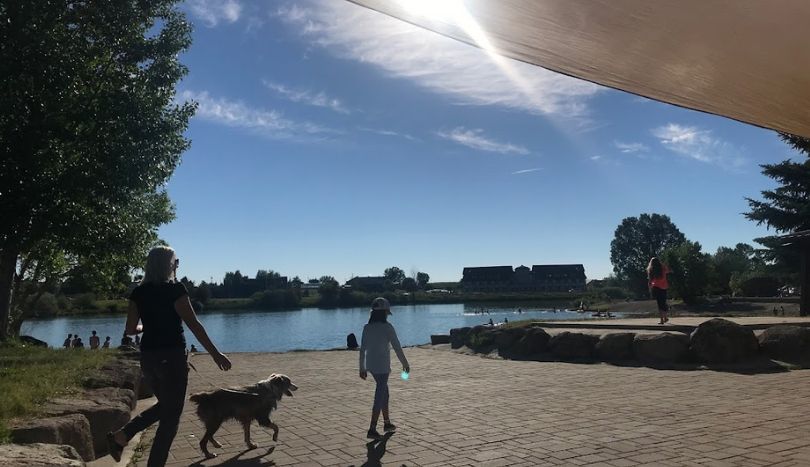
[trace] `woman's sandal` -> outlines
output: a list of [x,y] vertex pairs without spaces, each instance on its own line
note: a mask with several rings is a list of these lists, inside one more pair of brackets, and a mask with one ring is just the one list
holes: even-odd
[[113,432],[108,432],[106,436],[107,443],[110,456],[118,463],[121,459],[122,453],[125,446],[121,446],[115,439]]

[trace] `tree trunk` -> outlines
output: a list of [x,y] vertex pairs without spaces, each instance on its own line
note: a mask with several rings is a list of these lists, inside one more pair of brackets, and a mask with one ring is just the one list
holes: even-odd
[[801,258],[800,283],[800,316],[808,316],[810,313],[810,240],[804,240],[802,243],[800,252]]
[[0,253],[0,341],[6,341],[9,337],[9,331],[12,291],[19,252],[15,250],[3,249]]

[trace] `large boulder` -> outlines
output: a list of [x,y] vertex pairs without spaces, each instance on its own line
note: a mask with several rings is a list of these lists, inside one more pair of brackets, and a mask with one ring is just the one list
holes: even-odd
[[28,345],[47,348],[48,346],[47,342],[41,340],[27,335],[18,336],[18,340]]
[[509,351],[510,355],[517,357],[527,357],[532,356],[546,352],[550,338],[549,334],[543,328],[528,328],[520,338],[510,347]]
[[450,343],[450,337],[449,335],[439,334],[432,334],[431,337],[431,345],[447,344]]
[[599,336],[580,333],[574,333],[565,331],[552,337],[548,344],[551,351],[556,357],[566,360],[592,359],[595,346]]
[[595,352],[596,358],[603,361],[614,362],[632,360],[634,356],[633,351],[633,344],[635,333],[627,332],[622,332],[618,333],[603,334],[595,346]]
[[136,403],[135,393],[131,390],[116,388],[104,388],[87,390],[75,396],[59,398],[53,400],[45,404],[43,411],[46,416],[60,416],[72,414],[83,414],[89,421],[94,450],[97,457],[107,453],[106,440],[105,436],[107,432],[119,429],[130,420],[130,412]]
[[93,446],[90,425],[87,418],[81,414],[71,414],[58,417],[51,417],[27,420],[15,424],[10,427],[13,442],[21,444],[44,443],[62,445],[68,445],[74,448],[83,460],[90,461],[95,460],[95,453]]
[[475,326],[470,330],[465,339],[465,345],[476,351],[489,351],[494,347],[496,335],[495,328],[488,326]]
[[637,359],[645,363],[660,364],[674,363],[683,359],[688,354],[689,342],[689,338],[686,334],[679,333],[664,332],[659,334],[636,334],[633,341],[633,352]]
[[810,329],[798,326],[780,325],[768,328],[761,333],[758,339],[761,350],[767,357],[777,360],[791,362],[806,360],[810,357]]
[[526,328],[507,328],[495,331],[495,344],[498,349],[499,353],[508,352],[526,333]]
[[0,445],[0,465],[4,467],[84,467],[85,463],[73,447],[65,445],[43,444],[37,443],[35,444],[24,445],[10,444]]
[[140,365],[138,361],[126,358],[112,360],[107,363],[84,379],[83,384],[84,388],[93,389],[109,387],[128,389],[138,394],[142,377]]
[[757,339],[752,330],[729,320],[718,318],[714,318],[700,324],[690,336],[690,349],[695,357],[700,361],[708,363],[731,363],[751,358],[757,355],[759,346]]
[[457,349],[465,345],[467,335],[471,332],[472,328],[470,327],[463,327],[461,328],[456,328],[450,329],[450,340],[451,348]]

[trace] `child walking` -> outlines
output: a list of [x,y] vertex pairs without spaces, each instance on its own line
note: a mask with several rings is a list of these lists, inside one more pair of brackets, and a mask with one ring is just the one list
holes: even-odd
[[369,320],[363,329],[359,358],[359,377],[365,380],[370,371],[376,383],[372,415],[367,437],[373,439],[377,439],[381,437],[376,429],[380,413],[382,412],[384,421],[384,432],[390,432],[396,430],[396,426],[390,422],[388,379],[391,371],[390,362],[390,348],[393,348],[406,373],[410,372],[409,364],[402,349],[395,330],[391,324],[387,322],[387,316],[391,314],[390,309],[390,304],[386,298],[378,297],[373,300]]

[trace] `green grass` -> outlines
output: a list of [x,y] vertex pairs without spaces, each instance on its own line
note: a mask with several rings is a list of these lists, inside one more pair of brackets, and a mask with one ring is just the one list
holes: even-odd
[[17,343],[0,344],[0,444],[10,442],[8,424],[13,419],[35,415],[42,403],[57,396],[76,392],[81,386],[81,382],[90,370],[98,368],[115,356],[117,351],[102,351],[51,349],[27,346]]

